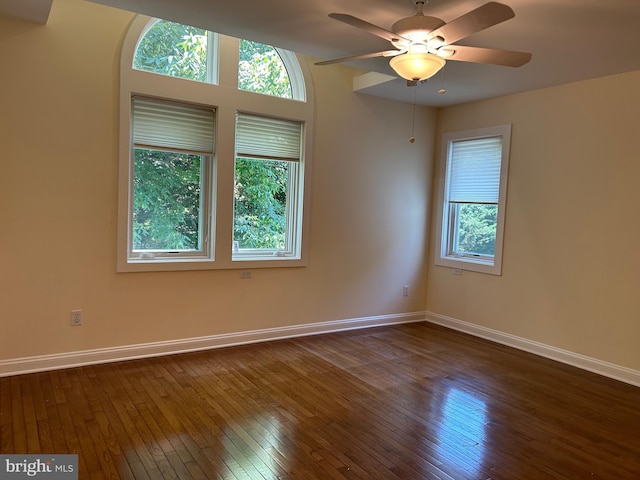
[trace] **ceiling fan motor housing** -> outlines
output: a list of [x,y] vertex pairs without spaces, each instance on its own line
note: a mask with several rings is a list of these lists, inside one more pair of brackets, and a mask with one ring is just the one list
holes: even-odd
[[446,24],[439,18],[421,15],[415,15],[409,17],[403,18],[394,23],[391,28],[392,32],[402,37],[410,39],[415,42],[427,43],[429,33]]

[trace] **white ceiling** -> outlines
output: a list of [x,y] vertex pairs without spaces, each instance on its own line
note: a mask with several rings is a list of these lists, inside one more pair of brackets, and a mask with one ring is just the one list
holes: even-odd
[[[640,69],[640,0],[501,0],[515,11],[515,18],[461,40],[458,44],[529,52],[533,54],[530,64],[517,68],[448,61],[442,72],[416,89],[406,87],[404,80],[398,79],[361,90],[366,93],[412,102],[416,93],[418,104],[444,106]],[[396,20],[414,14],[413,0],[246,0],[89,0],[102,4],[179,22],[296,51],[322,60],[389,49],[389,43],[371,34],[329,18],[330,12],[347,13],[389,30]],[[487,0],[430,0],[424,10],[426,15],[438,17],[447,22],[483,4]],[[369,71],[395,75],[388,65],[388,59],[376,58],[352,63]],[[37,3],[46,6],[52,0],[1,0],[0,14],[13,14],[4,7],[12,4],[14,11],[21,4],[30,8]],[[442,95],[437,93],[443,84],[447,92]]]

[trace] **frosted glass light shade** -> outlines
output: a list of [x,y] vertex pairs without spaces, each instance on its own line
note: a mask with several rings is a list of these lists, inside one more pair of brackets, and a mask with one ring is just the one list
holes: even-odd
[[408,53],[394,56],[390,61],[390,65],[399,76],[411,81],[428,79],[437,73],[446,63],[445,59],[433,54],[427,53]]

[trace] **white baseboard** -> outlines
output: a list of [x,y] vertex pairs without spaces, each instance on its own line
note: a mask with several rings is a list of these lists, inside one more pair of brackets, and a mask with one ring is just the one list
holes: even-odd
[[425,321],[425,312],[406,313],[375,316],[281,327],[233,333],[124,346],[19,358],[0,360],[0,377],[88,365],[198,351],[281,339],[397,324]]
[[159,342],[28,357],[0,360],[0,377],[88,365],[183,353],[290,338],[397,324],[426,321],[567,364],[636,386],[640,386],[640,371],[631,369],[509,334],[431,312],[414,312],[409,313],[375,316],[257,330]]
[[459,320],[432,312],[427,312],[427,321],[436,324],[521,350],[564,363],[636,386],[640,386],[640,371],[631,369],[544,344]]

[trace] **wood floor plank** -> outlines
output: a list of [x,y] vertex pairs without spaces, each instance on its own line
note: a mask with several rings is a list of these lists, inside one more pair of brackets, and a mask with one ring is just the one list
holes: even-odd
[[441,480],[640,479],[640,389],[562,364],[431,324],[410,324],[278,341],[195,353],[0,378],[0,453],[78,453],[82,479],[131,479],[309,480],[320,479]]
[[10,403],[11,407],[11,411],[10,415],[12,420],[11,424],[13,437],[12,436],[13,450],[17,453],[28,453],[27,440],[27,430],[24,415],[24,407],[22,400],[21,379],[13,377],[8,380],[9,385],[6,387],[10,389],[11,399]]

